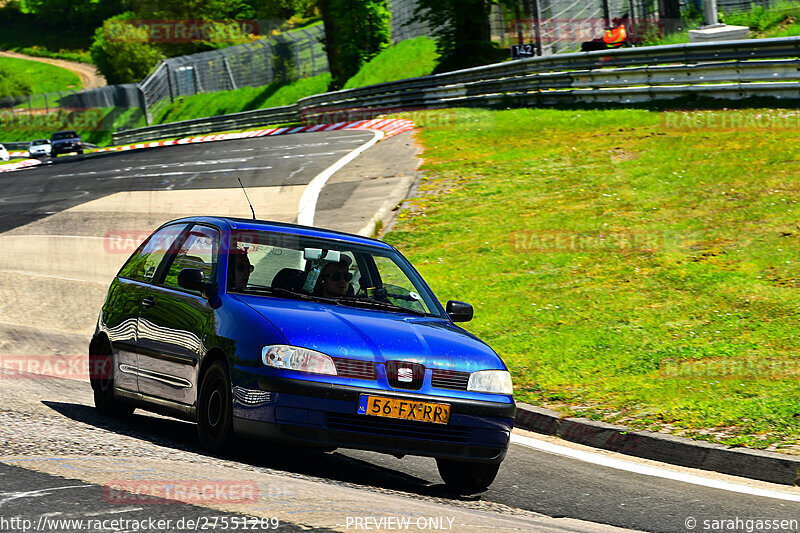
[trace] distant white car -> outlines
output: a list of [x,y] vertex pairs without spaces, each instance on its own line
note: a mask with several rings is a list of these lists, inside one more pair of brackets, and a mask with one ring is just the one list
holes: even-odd
[[52,148],[50,141],[46,139],[38,139],[31,142],[28,149],[28,153],[30,158],[50,157]]
[[0,144],[0,161],[9,161],[10,159],[10,154],[2,144]]

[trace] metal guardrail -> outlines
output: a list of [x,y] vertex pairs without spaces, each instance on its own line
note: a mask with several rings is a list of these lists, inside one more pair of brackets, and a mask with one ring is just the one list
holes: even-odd
[[[800,37],[671,45],[582,53],[527,59],[317,95],[299,100],[295,109],[295,119],[308,123],[336,122],[366,117],[363,113],[373,110],[384,113],[411,109],[493,105],[513,99],[516,105],[541,105],[578,102],[598,102],[636,103],[677,98],[692,95],[729,99],[739,99],[753,96],[800,99]],[[172,123],[115,134],[114,142],[123,142],[122,137],[142,140],[146,129],[148,135],[172,135]],[[190,133],[208,133],[229,128],[226,123],[228,115],[195,121],[199,126],[212,129],[194,130]],[[237,127],[263,126],[269,110],[263,110],[256,123],[237,122]],[[287,122],[282,114],[277,122]]]
[[296,123],[300,121],[300,117],[297,105],[243,112],[206,118],[196,119],[123,131],[113,134],[114,144],[124,144],[139,143],[152,139],[156,136],[160,139],[212,133],[286,123]]

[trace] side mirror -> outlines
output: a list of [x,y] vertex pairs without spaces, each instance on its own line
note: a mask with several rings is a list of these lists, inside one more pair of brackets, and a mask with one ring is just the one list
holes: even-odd
[[188,290],[197,291],[205,295],[206,287],[205,277],[203,271],[199,269],[186,268],[181,270],[178,275],[178,284],[179,286]]
[[453,322],[468,322],[472,320],[473,316],[473,307],[467,303],[452,300],[447,302],[446,307],[446,312]]

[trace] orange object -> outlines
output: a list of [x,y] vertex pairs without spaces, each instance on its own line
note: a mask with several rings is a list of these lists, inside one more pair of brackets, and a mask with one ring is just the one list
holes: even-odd
[[624,24],[614,28],[606,31],[603,38],[603,42],[607,45],[611,47],[616,47],[622,44],[627,38],[627,31]]

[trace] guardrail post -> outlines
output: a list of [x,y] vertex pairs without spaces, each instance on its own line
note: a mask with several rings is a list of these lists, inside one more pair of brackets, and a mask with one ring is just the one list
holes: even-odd
[[706,26],[714,25],[718,23],[718,13],[717,9],[716,0],[703,0],[704,20]]
[[540,9],[539,0],[531,0],[531,11],[533,20],[534,30],[535,52],[538,57],[543,55],[541,31]]
[[152,118],[150,114],[148,109],[146,97],[144,91],[141,86],[137,84],[137,89],[138,89],[141,107],[145,118],[146,126],[150,126],[152,122]]

